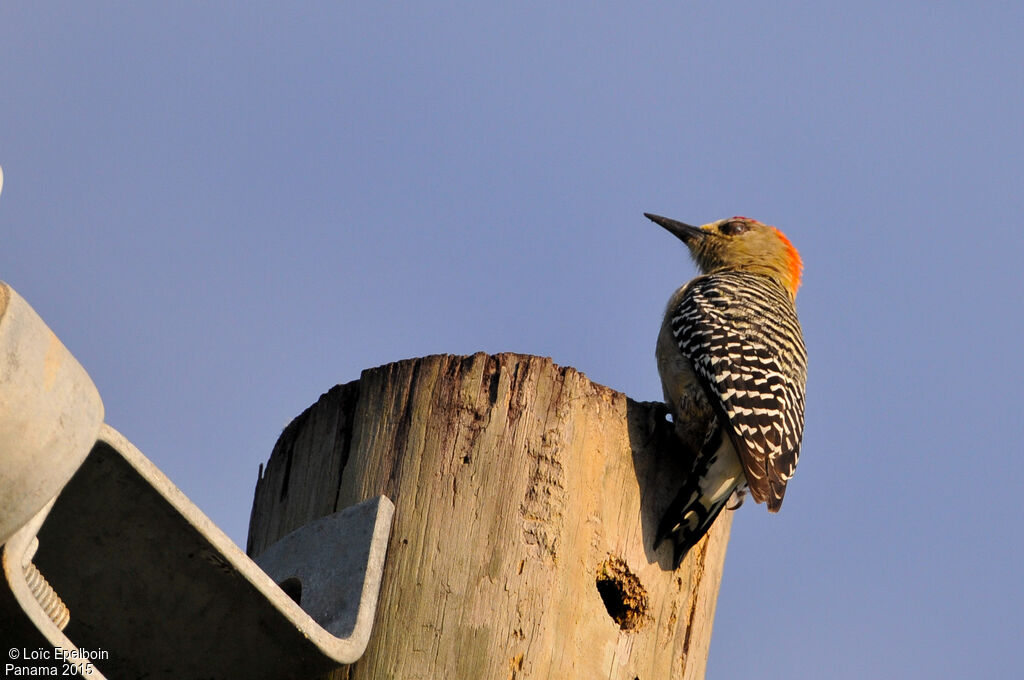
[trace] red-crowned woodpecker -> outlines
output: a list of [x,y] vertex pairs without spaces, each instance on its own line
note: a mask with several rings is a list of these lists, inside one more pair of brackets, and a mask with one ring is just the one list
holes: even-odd
[[687,551],[703,537],[732,496],[737,508],[748,488],[756,503],[766,502],[770,512],[777,512],[796,466],[803,432],[807,355],[794,303],[803,264],[795,248],[779,230],[748,218],[735,217],[696,227],[653,214],[644,215],[685,242],[701,274],[678,289],[670,298],[657,341],[656,356],[665,398],[680,442],[696,454],[693,470],[659,524],[655,544],[672,539],[676,567]]

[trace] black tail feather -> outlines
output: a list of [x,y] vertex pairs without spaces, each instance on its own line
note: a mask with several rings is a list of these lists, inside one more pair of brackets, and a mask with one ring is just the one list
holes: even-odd
[[677,569],[685,555],[710,529],[714,522],[727,503],[728,497],[722,501],[709,507],[703,504],[699,489],[688,483],[679,493],[665,513],[659,525],[655,542],[655,549],[666,539],[672,540],[674,548],[673,567]]
[[722,431],[717,427],[708,438],[703,448],[702,455],[698,456],[695,465],[683,486],[665,512],[659,524],[654,544],[657,549],[665,539],[671,539],[674,547],[673,566],[677,569],[685,555],[709,530],[713,523],[728,501],[728,496],[717,503],[709,505],[710,500],[702,497],[700,484],[712,459],[709,453],[715,451],[721,443]]

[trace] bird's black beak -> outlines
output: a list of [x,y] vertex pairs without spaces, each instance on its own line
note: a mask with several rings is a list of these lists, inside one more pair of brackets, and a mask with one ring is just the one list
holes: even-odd
[[687,224],[665,217],[649,213],[643,213],[647,218],[666,229],[688,245],[695,241],[703,239],[708,233],[698,227]]

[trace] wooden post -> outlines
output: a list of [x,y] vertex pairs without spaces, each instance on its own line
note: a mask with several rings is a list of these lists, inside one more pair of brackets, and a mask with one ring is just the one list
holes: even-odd
[[314,519],[381,493],[393,499],[396,510],[374,630],[365,657],[329,677],[348,680],[609,678],[615,680],[703,679],[731,518],[727,511],[674,572],[669,544],[651,550],[659,516],[681,484],[686,465],[655,405],[636,402],[546,358],[512,354],[443,355],[403,361],[364,371],[359,380],[332,388],[285,429],[257,483],[247,549],[254,556],[286,533]]

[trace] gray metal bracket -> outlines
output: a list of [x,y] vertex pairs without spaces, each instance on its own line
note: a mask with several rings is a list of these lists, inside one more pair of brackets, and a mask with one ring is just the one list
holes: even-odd
[[102,405],[86,373],[18,294],[0,281],[0,528],[6,527],[0,557],[0,640],[12,647],[56,649],[103,656],[92,661],[89,678],[309,678],[357,660],[366,648],[373,623],[394,506],[382,495],[306,525],[272,545],[253,562],[123,435],[102,422]]

